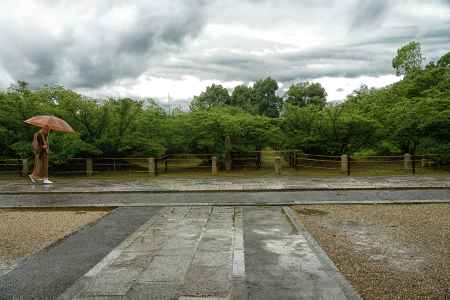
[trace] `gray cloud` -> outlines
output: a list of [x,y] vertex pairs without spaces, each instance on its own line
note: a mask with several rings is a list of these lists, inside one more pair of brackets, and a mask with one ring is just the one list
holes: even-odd
[[[26,80],[35,85],[54,83],[61,83],[73,87],[95,87],[110,83],[114,80],[139,76],[156,62],[164,58],[169,53],[179,50],[186,40],[196,37],[205,24],[204,5],[203,0],[183,1],[179,0],[171,1],[168,6],[164,0],[160,3],[144,1],[134,1],[132,5],[124,1],[104,1],[91,2],[87,1],[46,1],[36,5],[33,15],[43,17],[23,18],[18,11],[11,16],[0,12],[0,25],[4,25],[2,31],[0,54],[0,64],[13,78]],[[85,16],[73,16],[72,13],[84,12]],[[12,5],[11,9],[21,9]],[[17,22],[12,24],[7,24],[11,21]],[[43,26],[46,22],[49,26]]]
[[[422,17],[420,23],[410,21],[415,15],[417,7],[412,6],[412,11],[408,10],[408,5],[394,5],[387,1],[347,1],[347,8],[357,14],[342,17],[344,22],[349,24],[346,32],[338,42],[325,42],[320,45],[284,52],[276,49],[289,48],[289,39],[281,42],[270,42],[247,37],[235,37],[225,36],[223,41],[216,40],[214,52],[202,52],[202,48],[189,51],[177,57],[178,61],[164,63],[154,70],[154,74],[161,76],[166,73],[172,74],[175,78],[187,74],[191,74],[203,79],[253,81],[260,77],[270,75],[280,81],[287,83],[298,80],[309,80],[321,77],[345,77],[352,78],[362,76],[379,76],[393,73],[391,62],[396,50],[404,44],[412,40],[416,40],[422,43],[424,54],[429,60],[433,60],[450,50],[450,26],[449,21],[436,19],[432,16]],[[323,25],[323,33],[326,37],[334,35],[332,26]],[[249,50],[262,50],[260,49],[274,50],[265,55],[255,55]],[[256,23],[256,17],[250,16],[251,24]],[[410,1],[409,5],[420,5],[419,2]],[[441,9],[440,4],[436,2],[435,10]],[[274,11],[275,16],[282,13]],[[317,7],[313,6],[311,10],[315,11]],[[445,12],[450,17],[449,9]],[[247,45],[253,43],[253,48]],[[341,5],[346,6],[344,0]],[[258,15],[258,9],[254,15]],[[305,14],[310,15],[308,10]],[[398,13],[403,10],[403,14]]]
[[354,7],[354,16],[350,28],[354,30],[362,28],[366,29],[369,27],[373,28],[373,26],[379,25],[382,21],[383,17],[385,16],[392,6],[394,2],[387,0],[379,0],[375,1],[371,0],[362,0],[358,1]]
[[[35,86],[57,83],[73,88],[93,91],[121,85],[124,80],[128,89],[141,76],[180,80],[187,75],[204,80],[237,81],[249,82],[269,75],[283,83],[325,77],[343,77],[376,76],[392,74],[391,61],[397,48],[413,39],[421,42],[425,56],[430,60],[436,59],[450,49],[450,2],[446,0],[427,1],[413,0],[405,2],[360,0],[245,0],[209,0],[140,1],[101,0],[93,2],[88,0],[72,1],[20,1],[6,0],[0,4],[0,25],[2,29],[0,55],[0,87],[10,84],[12,80],[26,80]],[[30,6],[31,14],[24,13],[18,6],[22,2]]]

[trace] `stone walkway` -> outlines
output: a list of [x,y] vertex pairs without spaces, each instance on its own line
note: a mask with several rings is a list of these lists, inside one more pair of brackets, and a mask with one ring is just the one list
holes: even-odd
[[63,293],[58,299],[250,299],[360,299],[330,261],[323,259],[324,253],[308,241],[307,234],[296,229],[292,222],[297,222],[284,212],[290,208],[272,207],[193,207],[185,206],[181,207],[163,208]]
[[166,177],[135,180],[99,179],[91,178],[80,179],[55,178],[55,184],[47,186],[41,185],[32,185],[24,178],[8,180],[0,180],[0,194],[43,193],[101,193],[124,192],[189,192],[212,191],[262,191],[295,190],[335,190],[358,189],[397,189],[426,188],[450,188],[450,176],[400,176],[384,177],[380,176],[366,177],[293,177],[284,176],[279,177],[237,178],[218,177],[196,178],[176,178]]
[[171,192],[148,193],[144,192],[138,193],[83,193],[79,194],[53,193],[21,194],[0,194],[0,208],[8,208],[23,207],[36,208],[75,207],[138,207],[157,206],[204,205],[220,206],[227,205],[243,205],[247,206],[266,205],[274,205],[342,203],[346,204],[369,203],[431,203],[450,202],[450,188],[441,188],[437,189],[410,189],[404,190],[400,189],[388,190],[343,190],[295,191],[278,191],[252,192],[248,191],[220,192],[197,192],[193,193]]
[[43,249],[35,254],[20,261],[16,268],[1,276],[0,277],[0,300],[11,299],[41,299],[45,300],[54,299],[68,288],[79,278],[93,267],[124,240],[160,211],[160,208],[146,207],[127,207],[116,209],[93,224],[84,226],[77,232],[60,241],[58,241],[49,247]]

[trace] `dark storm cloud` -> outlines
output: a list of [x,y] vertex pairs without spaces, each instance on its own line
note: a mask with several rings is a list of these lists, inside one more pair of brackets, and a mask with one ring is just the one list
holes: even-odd
[[[204,79],[211,78],[227,81],[231,80],[252,81],[260,77],[270,75],[282,82],[287,82],[299,79],[308,79],[326,76],[333,76],[356,77],[362,74],[369,75],[385,74],[391,72],[390,59],[392,59],[390,52],[379,52],[355,47],[343,48],[325,48],[303,51],[295,51],[287,53],[276,53],[258,56],[243,52],[239,53],[227,51],[221,51],[208,56],[190,55],[183,56],[180,62],[165,64],[161,70],[155,69],[155,73],[169,72],[180,76],[188,72]],[[379,61],[388,62],[380,65]]]
[[136,1],[114,0],[45,1],[5,0],[0,3],[0,88],[16,80],[26,80],[34,86],[57,83],[73,88],[104,91],[121,85],[125,79],[128,87],[133,85],[130,81],[138,81],[139,77],[180,80],[187,75],[203,80],[238,81],[248,82],[269,75],[283,83],[325,77],[340,77],[379,76],[393,73],[391,65],[392,58],[399,47],[412,40],[420,41],[427,60],[434,60],[450,50],[450,0],[421,1],[359,0],[226,0],[210,0]]
[[369,0],[362,0],[358,1],[354,7],[354,16],[351,25],[351,30],[370,27],[374,26],[380,23],[385,15],[392,5],[392,1],[386,0],[375,0],[377,1]]
[[[355,16],[351,18],[350,23],[358,30],[352,30],[337,44],[329,43],[300,50],[284,51],[276,51],[287,46],[283,43],[259,43],[250,39],[254,43],[259,45],[253,48],[273,50],[265,54],[256,55],[250,51],[246,51],[247,45],[239,49],[239,44],[230,39],[215,51],[204,54],[197,52],[189,52],[178,56],[178,61],[174,63],[165,63],[155,69],[153,73],[160,77],[165,73],[169,73],[176,77],[185,74],[191,74],[203,79],[216,79],[226,81],[238,80],[243,81],[253,81],[261,77],[270,75],[282,82],[290,82],[298,80],[309,80],[321,77],[342,77],[353,78],[363,76],[379,76],[393,73],[391,62],[398,48],[410,41],[415,40],[421,42],[424,54],[428,60],[434,60],[450,50],[450,22],[434,20],[433,16],[421,19],[420,24],[410,21],[416,18],[408,16],[408,5],[389,6],[387,1],[356,1],[358,5],[351,6],[360,8]],[[437,11],[441,11],[441,7],[430,6]],[[450,16],[450,10],[442,11]],[[392,24],[392,14],[396,17]],[[230,50],[225,46],[233,45]],[[400,14],[398,10],[403,11],[405,15]]]
[[[0,6],[14,11],[0,13],[0,25],[10,25],[2,27],[2,33],[0,53],[0,66],[13,78],[29,81],[33,85],[60,83],[73,87],[95,87],[107,84],[117,79],[137,77],[171,52],[179,50],[187,39],[194,38],[202,29],[206,20],[203,8],[204,4],[202,0],[183,1],[177,0],[169,3],[165,1],[156,2],[140,1],[129,2],[125,1],[80,1],[66,2],[48,1],[35,4],[33,17],[24,18],[19,11],[20,7],[8,2]],[[70,15],[82,12],[86,15]]]

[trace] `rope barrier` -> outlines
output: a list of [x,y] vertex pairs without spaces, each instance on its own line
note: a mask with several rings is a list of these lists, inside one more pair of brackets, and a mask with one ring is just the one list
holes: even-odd
[[301,158],[297,157],[297,160],[301,160],[314,161],[327,162],[336,163],[340,163],[340,161],[330,160],[313,159],[305,158]]
[[213,154],[168,154],[165,156],[174,157],[187,156],[190,157],[188,156],[198,157],[207,156],[211,157],[216,155]]
[[[128,160],[139,159],[146,160],[150,157],[92,157],[93,160]],[[70,158],[67,160],[85,160],[90,158]]]
[[[157,173],[170,171],[195,170],[211,169],[213,156],[217,157],[220,164],[224,156],[211,154],[197,154],[181,153],[179,154],[168,154],[158,157],[99,157],[85,158],[77,157],[71,158],[61,164],[50,161],[50,171],[61,174],[105,173],[114,172],[139,173],[148,173],[151,168],[149,164],[151,158],[155,159]],[[263,150],[240,153],[231,153],[231,161],[235,169],[244,168],[265,170],[274,168],[274,162],[277,156],[281,156],[281,165],[285,168],[308,168],[341,171],[341,155],[310,154],[295,150],[285,150],[275,151]],[[411,156],[410,160],[406,160],[404,155],[381,155],[365,156],[357,155],[348,157],[349,168],[354,172],[360,172],[367,170],[394,172],[410,172],[414,169],[421,170],[436,164],[435,160],[430,157],[439,157],[439,155],[428,154]],[[0,173],[20,173],[22,168],[29,170],[33,163],[33,159],[28,159],[28,165],[24,166],[21,158],[2,158],[0,162]],[[93,160],[91,165],[87,163],[89,159]],[[410,165],[405,166],[405,160]]]
[[391,161],[379,161],[373,160],[375,161],[363,160],[352,160],[351,162],[352,164],[357,163],[398,163],[396,164],[400,163],[404,163],[404,161],[403,160]]
[[331,155],[321,155],[305,154],[300,154],[301,156],[305,156],[320,157],[326,157],[335,158],[339,158],[340,160],[341,156]]
[[312,168],[323,169],[335,170],[339,170],[339,168],[327,167],[323,167],[315,166],[307,165],[297,164],[297,166],[302,167]]

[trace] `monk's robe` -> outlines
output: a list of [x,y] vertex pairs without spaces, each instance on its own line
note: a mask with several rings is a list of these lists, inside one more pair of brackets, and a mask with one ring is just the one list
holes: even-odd
[[[41,130],[34,134],[33,144],[33,148],[35,157],[34,170],[33,168],[32,177],[40,179],[48,178],[48,149],[49,151],[48,144],[48,135]],[[47,145],[45,150],[44,145]]]

